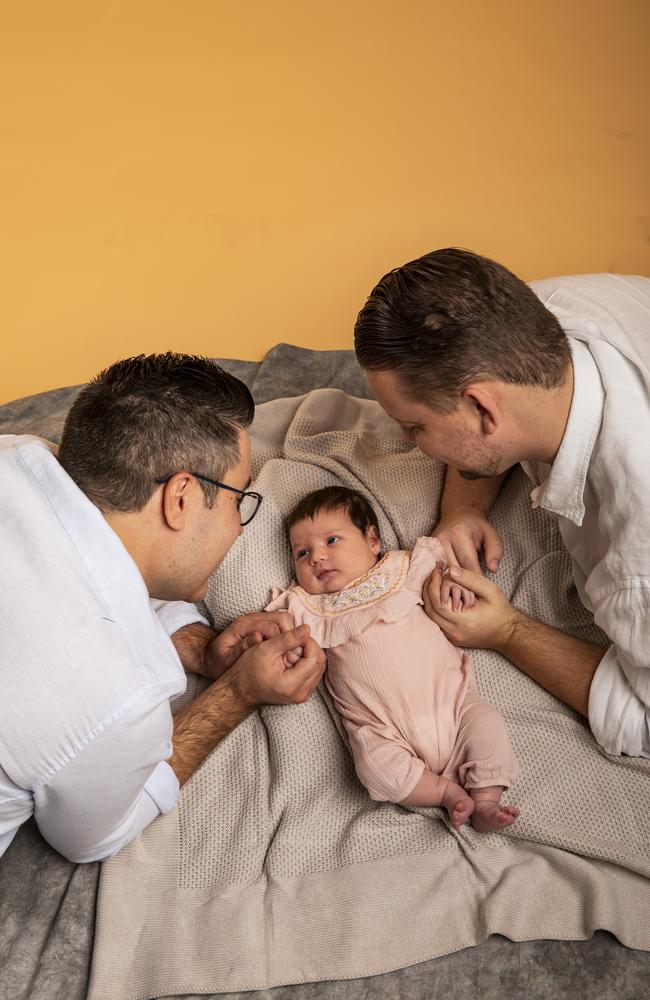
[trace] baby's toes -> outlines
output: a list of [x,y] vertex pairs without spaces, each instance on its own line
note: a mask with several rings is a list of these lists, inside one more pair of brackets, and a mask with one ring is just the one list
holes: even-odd
[[474,803],[470,798],[460,801],[455,804],[452,810],[451,817],[452,825],[457,828],[464,824],[472,813],[474,808]]

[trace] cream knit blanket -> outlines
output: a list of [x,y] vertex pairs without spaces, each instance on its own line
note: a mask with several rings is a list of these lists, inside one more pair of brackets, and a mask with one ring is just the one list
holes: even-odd
[[[339,721],[322,686],[305,706],[263,707],[225,740],[182,790],[179,805],[103,866],[90,1000],[132,1000],[173,994],[240,991],[308,981],[365,976],[398,968],[472,945],[497,932],[518,941],[537,938],[582,939],[605,927],[631,948],[650,949],[650,761],[607,758],[577,716],[496,654],[478,650],[472,657],[479,691],[504,715],[523,774],[508,796],[522,809],[520,820],[503,834],[479,835],[469,827],[451,831],[441,809],[414,810],[372,802],[356,778]],[[253,429],[255,487],[266,497],[259,513],[212,579],[207,604],[217,626],[266,603],[272,586],[288,584],[292,571],[281,519],[308,490],[337,481],[364,490],[377,509],[385,548],[409,547],[433,525],[442,484],[441,466],[402,443],[395,426],[374,403],[326,389],[259,405]],[[527,479],[517,469],[506,483],[491,515],[507,546],[496,580],[520,608],[571,633],[606,643],[580,604],[571,580],[570,564],[552,520],[541,511],[531,511]]]

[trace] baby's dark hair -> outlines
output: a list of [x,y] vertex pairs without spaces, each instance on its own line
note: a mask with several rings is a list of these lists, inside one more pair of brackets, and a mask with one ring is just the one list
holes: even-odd
[[352,522],[364,535],[368,527],[374,527],[380,538],[378,519],[371,505],[360,492],[349,488],[338,486],[332,486],[319,489],[308,494],[295,506],[286,519],[286,527],[288,532],[297,523],[305,519],[313,519],[316,514],[323,510],[333,511],[342,509],[346,511]]

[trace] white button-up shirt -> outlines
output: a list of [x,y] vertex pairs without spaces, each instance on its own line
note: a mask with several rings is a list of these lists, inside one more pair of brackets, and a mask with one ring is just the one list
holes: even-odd
[[173,808],[178,796],[179,782],[166,760],[171,754],[172,719],[169,701],[186,689],[186,676],[169,636],[184,624],[203,620],[192,604],[151,602],[137,566],[103,516],[64,471],[47,442],[31,436],[0,435],[0,856],[6,849],[19,826],[33,814],[44,837],[71,861],[90,861],[113,855],[159,814]]
[[536,463],[521,463],[536,486],[531,495],[534,504],[556,516],[560,532],[572,560],[574,576],[581,600],[612,642],[595,672],[589,695],[589,722],[596,739],[608,753],[650,757],[650,279],[636,276],[586,275],[533,282],[531,287],[550,311],[555,314],[569,338],[574,367],[574,391],[565,434],[552,466]]

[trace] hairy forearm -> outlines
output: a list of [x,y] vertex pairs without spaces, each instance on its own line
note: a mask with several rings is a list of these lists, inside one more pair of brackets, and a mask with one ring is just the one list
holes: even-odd
[[469,507],[478,510],[486,515],[497,496],[502,484],[508,473],[489,478],[473,480],[464,479],[456,470],[448,467],[446,474],[445,484],[440,506],[440,520],[446,517],[453,516],[456,511]]
[[202,623],[196,622],[183,627],[171,636],[173,642],[186,673],[195,673],[214,681],[224,670],[217,664],[217,658],[213,656],[211,644],[217,635],[215,631]]
[[590,686],[596,669],[606,650],[599,646],[576,638],[534,619],[515,609],[515,615],[493,648],[504,656],[549,692],[584,716],[588,717],[588,703]]
[[203,762],[214,748],[254,710],[255,704],[244,696],[237,684],[235,675],[228,672],[217,680],[189,705],[174,716],[173,725],[173,752],[168,762],[176,774],[180,784],[184,784]]

